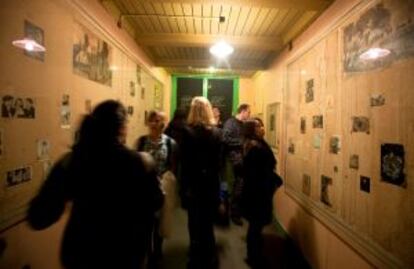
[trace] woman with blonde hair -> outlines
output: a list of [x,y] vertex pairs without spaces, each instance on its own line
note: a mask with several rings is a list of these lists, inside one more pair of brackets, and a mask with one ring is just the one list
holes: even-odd
[[188,268],[214,268],[218,266],[216,254],[214,233],[213,228],[213,221],[219,206],[219,175],[222,152],[222,145],[220,131],[216,126],[210,102],[205,97],[194,97],[192,101],[187,121],[188,125],[183,134],[181,153],[181,165],[182,169],[180,189],[180,194],[183,206],[187,210],[188,216],[188,226],[190,238],[190,254]]

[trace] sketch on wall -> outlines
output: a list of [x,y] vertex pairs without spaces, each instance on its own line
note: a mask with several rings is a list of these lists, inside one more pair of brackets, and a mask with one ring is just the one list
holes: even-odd
[[71,116],[70,105],[70,96],[66,94],[65,93],[62,97],[61,104],[61,109],[60,120],[61,128],[70,128],[70,120]]
[[28,167],[17,168],[19,169],[11,170],[6,172],[6,180],[5,184],[7,188],[19,185],[26,182],[30,181],[32,178],[32,170],[31,166],[26,166]]
[[314,99],[314,81],[315,80],[311,79],[306,82],[305,100],[306,103],[312,102]]
[[2,106],[1,104],[2,112],[2,117],[5,118],[19,118],[34,119],[35,117],[36,112],[35,103],[33,98],[29,98],[17,97],[9,95],[6,95],[2,97]]
[[[24,34],[25,38],[31,39],[35,41],[39,44],[43,46],[45,45],[44,42],[44,30],[34,24],[26,20],[25,19],[24,26]],[[45,52],[41,51],[32,51],[24,50],[24,54],[38,60],[43,61],[44,61],[44,58]]]
[[76,74],[91,80],[108,86],[112,86],[112,72],[110,68],[112,53],[112,49],[107,42],[101,40],[84,27],[78,23],[75,23],[75,28],[73,50],[73,72]]
[[45,139],[38,139],[37,142],[37,158],[38,160],[42,160],[49,159],[50,144],[49,140]]
[[404,146],[399,144],[381,144],[381,177],[383,181],[393,184],[401,186],[405,186],[405,176],[404,171],[405,157]]
[[[414,56],[414,16],[413,7],[410,1],[385,0],[361,14],[357,20],[344,27],[343,32],[344,62],[344,72],[358,72],[372,70],[385,67],[398,60]],[[379,48],[388,49],[391,53],[386,57],[372,61],[361,60],[359,56],[370,48]]]

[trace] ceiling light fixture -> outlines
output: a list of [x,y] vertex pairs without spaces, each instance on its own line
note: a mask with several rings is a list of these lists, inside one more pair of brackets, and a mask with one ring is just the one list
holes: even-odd
[[16,47],[23,49],[27,51],[36,52],[42,52],[46,51],[45,47],[36,42],[35,40],[27,38],[23,38],[25,39],[17,40],[13,41],[12,44]]
[[225,58],[231,54],[232,54],[234,50],[233,47],[228,44],[224,41],[219,41],[211,47],[210,48],[209,50],[211,54],[218,58]]
[[390,54],[391,53],[390,50],[381,48],[371,48],[367,50],[360,55],[359,58],[363,60],[373,60],[384,57]]

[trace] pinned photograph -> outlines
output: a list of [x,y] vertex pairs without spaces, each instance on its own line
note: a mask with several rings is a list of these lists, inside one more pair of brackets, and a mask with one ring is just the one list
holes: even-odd
[[0,157],[1,159],[4,155],[4,130],[2,129],[0,129]]
[[86,99],[85,102],[85,111],[88,115],[89,114],[92,112],[92,101],[90,99]]
[[127,109],[127,115],[128,113],[131,117],[133,115],[134,111],[134,107],[132,106],[128,106]]
[[314,81],[315,80],[311,79],[306,82],[305,100],[306,103],[312,102],[314,99]]
[[331,207],[332,205],[330,198],[329,191],[329,186],[332,185],[332,178],[322,175],[321,178],[321,194],[320,198],[321,202],[325,204],[326,205]]
[[385,103],[385,97],[381,94],[372,94],[370,97],[370,104],[372,107],[379,106],[383,106]]
[[30,166],[27,166],[27,167],[15,169],[16,170],[7,171],[6,174],[6,187],[12,187],[30,181],[32,178],[32,170]]
[[314,134],[313,139],[313,147],[316,149],[320,149],[321,147],[322,140],[322,136],[319,134]]
[[338,154],[340,150],[341,146],[340,144],[340,140],[339,136],[334,136],[330,138],[329,148],[329,152],[334,154]]
[[6,95],[2,97],[2,117],[5,118],[19,118],[34,119],[35,117],[36,112],[34,100],[32,98],[28,98],[16,97],[10,95]]
[[354,154],[350,156],[349,167],[352,169],[358,170],[359,168],[359,156]]
[[135,83],[132,81],[130,81],[129,84],[129,91],[130,89],[129,93],[131,97],[134,97],[136,94]]
[[365,192],[370,193],[370,179],[369,177],[361,176],[360,177],[360,190]]
[[396,185],[405,187],[406,184],[405,179],[404,169],[405,161],[405,154],[403,145],[399,144],[381,144],[381,176],[382,180],[388,183],[394,184]]
[[289,139],[288,153],[294,154],[295,152],[295,145],[292,139]]
[[368,134],[370,133],[370,129],[369,118],[364,116],[355,116],[353,117],[352,118],[352,132],[363,132]]
[[62,97],[61,106],[61,113],[60,118],[61,128],[70,128],[71,111],[70,110],[70,96],[66,94],[65,93]]
[[313,128],[323,128],[323,115],[315,115],[317,116],[313,116],[313,119],[312,124]]
[[301,117],[300,122],[300,132],[303,134],[307,133],[306,132],[306,119],[305,117]]
[[311,177],[309,175],[305,174],[303,174],[302,183],[302,191],[305,195],[310,196],[311,190]]
[[[24,26],[24,32],[25,38],[31,39],[35,41],[39,44],[43,46],[44,46],[44,32],[41,28],[26,20],[25,19]],[[41,51],[32,51],[24,50],[24,54],[35,59],[42,61],[44,61],[44,58],[45,52]]]
[[40,160],[44,160],[49,158],[50,144],[50,143],[48,140],[44,139],[41,139],[37,140],[37,159]]

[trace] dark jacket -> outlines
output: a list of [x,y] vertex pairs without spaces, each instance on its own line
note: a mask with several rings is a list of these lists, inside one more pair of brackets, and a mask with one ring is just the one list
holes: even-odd
[[149,237],[152,226],[153,212],[161,207],[163,199],[152,161],[148,154],[142,155],[129,150],[122,145],[114,145],[101,149],[93,154],[78,154],[73,151],[67,154],[55,164],[37,196],[32,200],[28,214],[28,222],[34,229],[41,230],[51,225],[58,220],[64,210],[66,202],[72,202],[72,206],[69,219],[64,234],[61,252],[61,257],[63,264],[66,268],[141,268],[149,243]]
[[225,145],[225,150],[233,166],[240,166],[242,162],[243,156],[242,134],[242,130],[243,122],[234,117],[230,117],[225,123],[223,129],[223,141]]
[[272,202],[273,194],[276,189],[277,185],[276,173],[274,171],[276,164],[276,160],[268,144],[262,139],[252,139],[245,143],[245,153],[243,161],[244,183],[242,194],[242,203],[243,213],[247,220],[259,222],[265,224],[271,221],[272,217]]
[[222,151],[221,133],[219,129],[215,127],[207,128],[203,126],[188,126],[183,133],[183,138],[181,148],[181,172],[180,193],[183,203],[192,202],[214,209],[219,205],[219,175],[221,163]]

